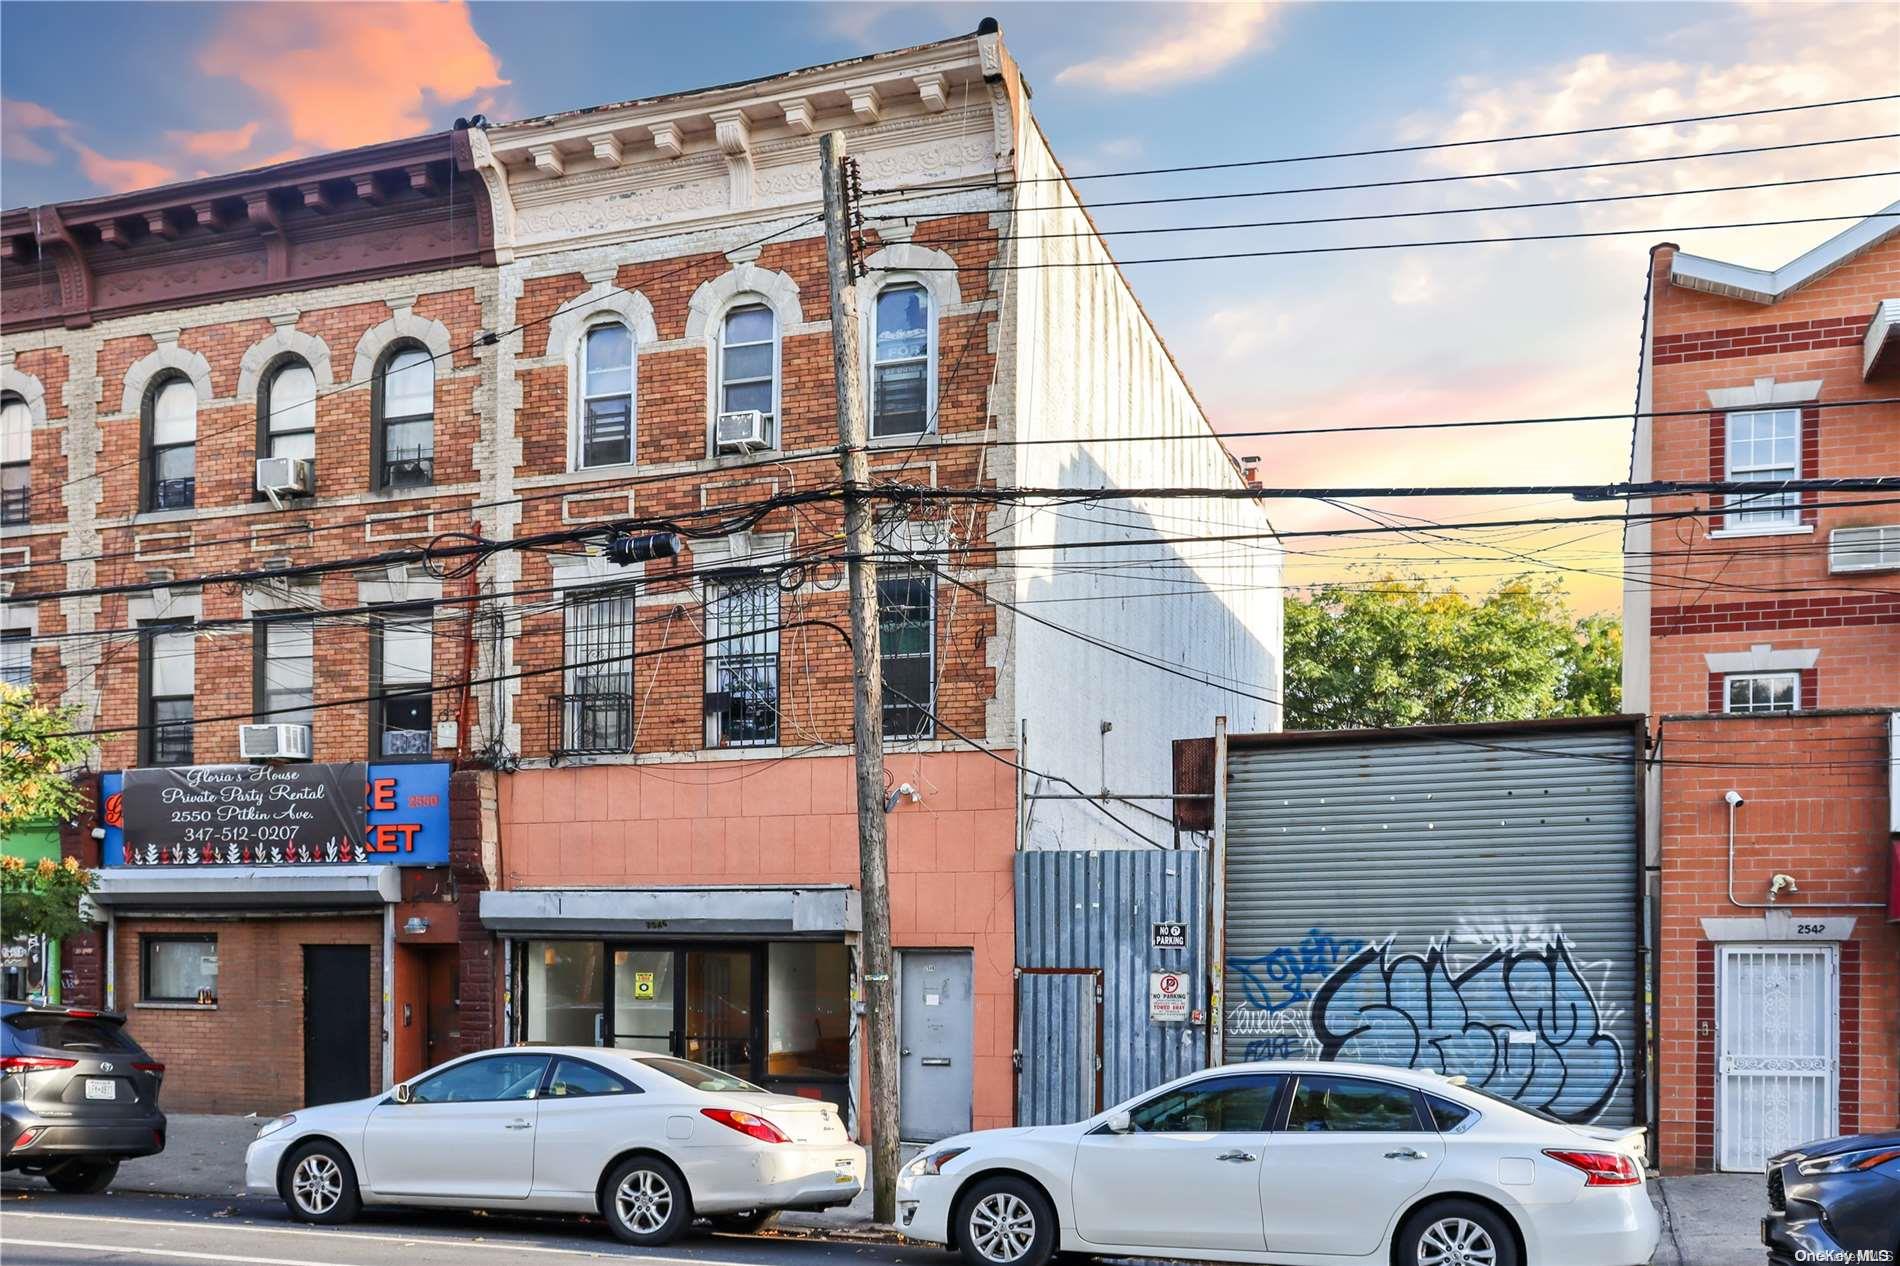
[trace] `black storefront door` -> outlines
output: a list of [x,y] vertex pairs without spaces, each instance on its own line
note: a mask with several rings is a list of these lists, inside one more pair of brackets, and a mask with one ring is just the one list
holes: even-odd
[[370,1094],[370,951],[368,946],[304,946],[304,1102],[311,1106],[366,1097]]
[[610,1045],[676,1055],[756,1081],[763,1073],[760,1057],[764,1044],[763,947],[666,949],[623,945],[612,947],[607,964],[607,1034]]

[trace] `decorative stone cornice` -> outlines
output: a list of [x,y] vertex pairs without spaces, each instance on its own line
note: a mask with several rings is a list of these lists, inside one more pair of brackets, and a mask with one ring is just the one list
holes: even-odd
[[714,125],[716,142],[723,153],[732,157],[750,154],[750,125],[742,109],[715,111],[710,117]]
[[946,77],[940,73],[932,73],[916,77],[913,82],[918,92],[920,100],[926,110],[932,114],[944,112],[948,104]]
[[684,134],[679,124],[674,121],[664,121],[651,125],[651,132],[655,148],[668,159],[676,159],[682,156],[684,149]]

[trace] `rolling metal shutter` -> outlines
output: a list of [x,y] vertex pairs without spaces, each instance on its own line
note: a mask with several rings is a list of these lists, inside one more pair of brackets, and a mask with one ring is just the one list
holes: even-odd
[[1598,727],[1473,731],[1470,737],[1237,745],[1229,756],[1223,1058],[1327,1058],[1435,1069],[1570,1120],[1624,1126],[1642,1117],[1638,793],[1631,726],[1623,722]]

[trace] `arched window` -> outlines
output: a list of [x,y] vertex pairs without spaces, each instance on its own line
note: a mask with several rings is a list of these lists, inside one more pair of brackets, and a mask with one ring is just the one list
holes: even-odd
[[316,379],[311,367],[299,358],[286,357],[268,374],[259,393],[259,423],[258,456],[263,457],[302,459],[314,462],[316,451]]
[[580,402],[576,451],[580,468],[629,463],[633,460],[635,369],[633,336],[628,326],[615,322],[591,326],[583,339],[580,368]]
[[162,380],[148,393],[144,423],[147,445],[145,504],[147,510],[189,509],[195,505],[195,455],[198,396],[194,384],[183,377],[174,376]]
[[31,519],[30,501],[32,417],[30,407],[18,395],[0,398],[0,524],[12,525],[29,523]]
[[415,344],[404,344],[389,352],[379,373],[376,396],[378,450],[374,486],[381,489],[426,486],[434,482],[434,359],[427,349]]
[[919,283],[903,282],[884,287],[876,296],[872,325],[870,433],[872,437],[917,435],[931,429],[934,373],[934,323],[929,294]]
[[765,423],[761,432],[768,447],[777,446],[777,334],[775,317],[771,308],[757,303],[731,308],[723,320],[720,333],[717,412],[724,414],[757,410]]

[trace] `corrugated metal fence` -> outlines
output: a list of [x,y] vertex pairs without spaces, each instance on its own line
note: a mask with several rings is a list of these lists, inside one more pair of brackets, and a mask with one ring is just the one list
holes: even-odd
[[1222,1047],[1225,1060],[1317,1057],[1436,1069],[1572,1120],[1626,1125],[1641,1119],[1640,854],[1632,725],[1607,721],[1603,726],[1488,731],[1469,740],[1271,742],[1230,752],[1225,884],[1226,930]]
[[[1150,973],[1178,973],[1186,976],[1191,1007],[1197,1012],[1206,1005],[1206,859],[1199,851],[1035,851],[1018,854],[1015,868],[1017,992],[1017,1121],[1023,1125],[1071,1122],[1205,1064],[1205,1016],[1177,1022],[1150,1020]],[[1154,923],[1185,924],[1186,948],[1157,950],[1152,944]]]

